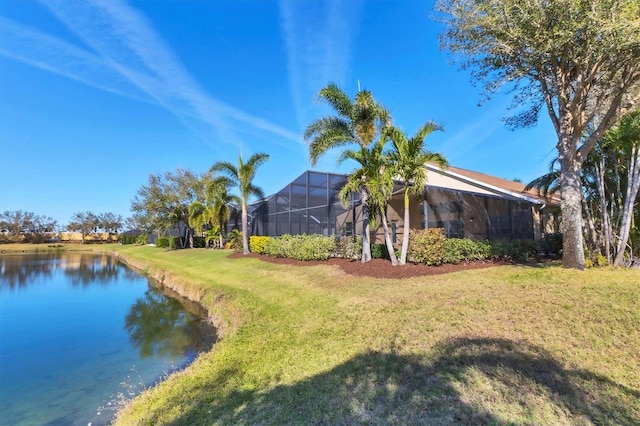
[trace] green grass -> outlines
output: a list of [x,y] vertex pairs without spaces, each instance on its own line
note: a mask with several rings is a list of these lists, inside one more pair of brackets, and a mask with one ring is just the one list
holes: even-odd
[[636,270],[592,269],[582,272],[554,267],[507,266],[403,280],[383,280],[348,276],[331,266],[298,267],[282,266],[251,259],[226,259],[228,252],[205,250],[166,251],[150,247],[112,246],[132,264],[180,292],[200,301],[215,319],[224,337],[209,353],[202,354],[191,366],[133,400],[119,415],[117,424],[378,424],[640,424],[640,273]]

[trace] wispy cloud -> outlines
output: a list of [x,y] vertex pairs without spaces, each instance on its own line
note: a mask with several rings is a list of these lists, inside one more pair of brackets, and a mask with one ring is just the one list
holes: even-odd
[[494,133],[505,128],[502,118],[506,107],[506,103],[502,103],[487,110],[484,114],[474,121],[466,125],[455,133],[450,137],[444,139],[438,150],[447,156],[448,160],[454,162],[458,159],[462,158],[469,152],[474,151],[476,147],[484,143],[495,134]]
[[281,25],[288,57],[289,84],[296,110],[298,126],[302,130],[317,114],[317,106],[312,103],[320,88],[331,82],[344,86],[350,72],[352,40],[357,32],[360,18],[361,8],[360,1],[352,0],[348,1],[330,0],[312,2],[289,0],[280,0]]
[[84,83],[96,88],[140,101],[152,102],[168,110],[185,124],[197,131],[210,145],[215,146],[220,142],[242,145],[242,133],[267,132],[282,138],[299,142],[299,135],[264,119],[222,102],[209,95],[192,77],[145,16],[121,0],[100,0],[72,2],[65,0],[41,0],[42,4],[46,7],[92,51],[87,50],[55,37],[2,18],[0,22],[0,31],[3,41],[0,53],[12,58]]

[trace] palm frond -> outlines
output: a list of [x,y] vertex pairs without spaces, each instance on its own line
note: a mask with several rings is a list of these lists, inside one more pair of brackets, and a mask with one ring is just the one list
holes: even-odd
[[322,88],[318,94],[318,98],[325,101],[331,105],[334,110],[340,115],[344,117],[351,117],[353,105],[347,94],[334,83],[329,83],[326,87]]

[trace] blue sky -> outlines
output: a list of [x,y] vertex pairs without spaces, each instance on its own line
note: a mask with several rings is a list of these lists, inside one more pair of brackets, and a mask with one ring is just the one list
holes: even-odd
[[[554,155],[556,137],[547,115],[532,129],[509,131],[501,119],[509,115],[509,98],[500,95],[480,106],[481,87],[473,84],[467,72],[460,71],[438,47],[439,24],[432,20],[432,1],[398,0],[341,1],[203,0],[125,1],[115,0],[1,0],[0,5],[0,210],[24,210],[50,216],[65,226],[75,211],[112,212],[129,217],[130,200],[151,175],[182,168],[202,173],[218,160],[236,161],[240,151],[246,158],[257,151],[270,154],[270,160],[258,170],[256,181],[267,194],[277,191],[310,167],[307,148],[302,135],[307,124],[331,111],[314,99],[320,88],[333,81],[353,96],[361,84],[391,111],[394,123],[411,136],[426,120],[435,120],[446,129],[428,136],[427,149],[444,154],[452,165],[525,182],[543,174]],[[353,164],[336,165],[337,153],[329,152],[314,169],[347,173]]]

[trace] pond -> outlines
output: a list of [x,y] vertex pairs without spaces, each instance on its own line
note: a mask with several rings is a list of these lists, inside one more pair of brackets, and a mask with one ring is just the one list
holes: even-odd
[[114,257],[108,255],[50,253],[42,254],[0,255],[0,425],[92,425],[108,424],[119,407],[136,394],[191,362],[201,352],[209,350],[215,341],[215,331],[205,322],[205,313],[196,305],[164,291],[148,279],[131,270]]

